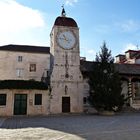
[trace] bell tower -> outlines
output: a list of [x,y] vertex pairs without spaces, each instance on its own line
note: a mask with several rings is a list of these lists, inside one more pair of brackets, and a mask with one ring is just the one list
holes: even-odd
[[82,93],[83,87],[83,78],[80,69],[80,62],[79,41],[79,29],[77,24],[74,19],[71,18],[66,16],[66,13],[64,7],[63,7],[62,11],[61,16],[57,17],[54,23],[50,36],[51,47],[50,50],[51,58],[50,62],[51,66],[51,71],[50,82],[51,90],[50,109],[50,113],[54,114],[61,113],[75,113],[82,112],[83,110],[83,97]]

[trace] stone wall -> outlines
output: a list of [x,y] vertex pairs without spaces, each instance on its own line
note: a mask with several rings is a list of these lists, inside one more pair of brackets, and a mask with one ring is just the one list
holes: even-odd
[[[26,80],[33,79],[39,81],[40,81],[42,76],[46,76],[46,71],[50,69],[50,56],[49,54],[31,53],[20,52],[4,51],[0,51],[0,80],[5,80],[10,79],[15,80],[13,79],[20,80]],[[34,72],[30,72],[29,70],[30,64],[36,64],[36,71]],[[18,62],[18,56],[22,56],[22,61],[20,62]],[[22,69],[21,70],[20,76],[18,76],[17,71],[18,69]]]
[[[6,104],[5,106],[1,106],[0,104],[0,116],[13,116],[14,114],[14,100],[15,94],[27,94],[27,114],[25,115],[45,115],[49,114],[49,91],[47,90],[14,90],[16,89],[12,90],[4,89],[5,90],[0,90],[0,94],[5,94],[7,95],[6,100]],[[34,104],[35,98],[35,94],[42,94],[42,105],[36,105]]]

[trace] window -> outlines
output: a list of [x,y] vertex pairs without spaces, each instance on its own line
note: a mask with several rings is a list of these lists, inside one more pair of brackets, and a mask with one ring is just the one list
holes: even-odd
[[6,94],[0,94],[0,104],[1,106],[5,106],[6,104]]
[[23,75],[23,69],[22,68],[18,68],[17,67],[16,72],[17,77],[22,77]]
[[48,77],[49,75],[49,70],[45,69],[43,70],[45,70],[44,77]]
[[84,89],[89,90],[89,85],[88,84],[84,84]]
[[42,94],[35,94],[35,105],[42,105]]
[[87,102],[87,98],[85,97],[83,97],[83,103],[86,104]]
[[46,75],[48,78],[49,74],[49,70],[46,71]]
[[24,58],[22,56],[18,56],[18,62],[22,62],[22,58]]
[[36,64],[30,64],[29,71],[32,72],[36,72]]

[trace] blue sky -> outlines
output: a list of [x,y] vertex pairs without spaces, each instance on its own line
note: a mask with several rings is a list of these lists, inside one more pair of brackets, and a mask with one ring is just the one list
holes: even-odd
[[61,5],[64,4],[67,16],[74,18],[78,24],[80,31],[80,48],[81,56],[87,57],[87,60],[92,60],[95,58],[95,54],[99,51],[103,41],[106,41],[108,48],[112,51],[112,55],[115,56],[118,54],[123,53],[129,49],[140,49],[136,46],[140,44],[140,16],[139,12],[140,0],[0,0],[0,20],[1,18],[0,27],[0,45],[11,44],[41,45],[42,46],[50,46],[50,41],[49,36],[52,27],[57,16],[61,15]]

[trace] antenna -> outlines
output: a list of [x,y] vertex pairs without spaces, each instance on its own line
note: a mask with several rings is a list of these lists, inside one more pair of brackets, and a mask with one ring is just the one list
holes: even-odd
[[139,49],[139,45],[137,43],[136,47],[138,51]]

